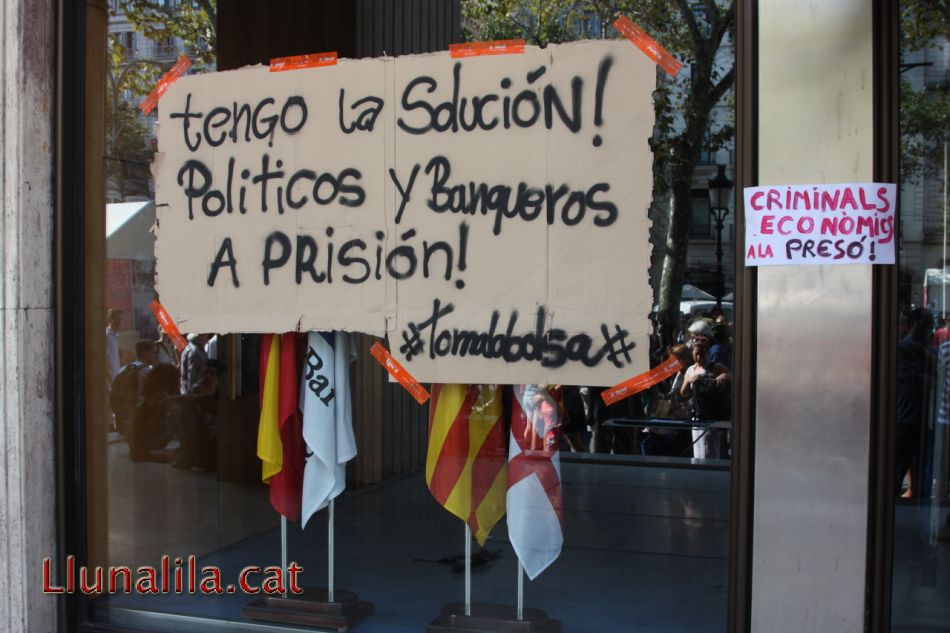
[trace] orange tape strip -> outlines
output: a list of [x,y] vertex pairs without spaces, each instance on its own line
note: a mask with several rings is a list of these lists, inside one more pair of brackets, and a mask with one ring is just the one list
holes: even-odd
[[613,26],[671,76],[675,76],[682,68],[683,64],[678,61],[644,31],[625,16],[621,16],[614,22]]
[[449,50],[451,58],[459,58],[489,55],[516,54],[524,54],[525,41],[522,39],[514,39],[512,40],[504,40],[455,44],[449,44]]
[[425,403],[430,397],[429,392],[411,376],[407,370],[397,361],[381,343],[377,341],[371,348],[370,352],[375,359],[388,371],[390,375],[406,389],[416,400],[421,405]]
[[269,72],[278,72],[317,67],[336,65],[338,60],[336,51],[331,52],[317,53],[277,58],[271,59],[269,65]]
[[671,356],[665,361],[653,369],[631,378],[601,393],[602,399],[608,406],[642,391],[670,377],[682,369],[682,365],[676,357]]
[[140,103],[139,107],[144,114],[148,115],[158,104],[159,99],[162,97],[169,87],[191,67],[192,63],[187,56],[182,55],[175,64],[162,78],[146,98]]
[[179,353],[187,346],[187,342],[166,310],[156,298],[148,306],[164,331],[169,335],[176,349]]

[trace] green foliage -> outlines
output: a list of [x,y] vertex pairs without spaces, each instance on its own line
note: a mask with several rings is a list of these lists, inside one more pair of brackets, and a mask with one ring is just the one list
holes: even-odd
[[904,80],[901,87],[901,179],[906,182],[916,182],[934,176],[944,169],[944,146],[950,139],[950,97],[945,86],[942,90],[928,89],[914,90],[910,83]]
[[[106,73],[109,90],[106,101],[106,172],[112,194],[122,198],[132,195],[148,195],[149,165],[154,152],[149,124],[136,106],[176,61],[170,55],[161,60],[147,55],[152,50],[145,46],[135,55],[126,49],[118,34],[109,35]],[[184,53],[197,65],[210,65],[214,63],[216,8],[215,0],[165,2],[153,0],[121,0],[120,9],[136,31],[153,44],[180,42]]]
[[[684,124],[696,118],[708,119],[708,112],[726,93],[733,83],[733,63],[730,55],[723,68],[716,64],[717,54],[727,34],[731,34],[734,20],[734,2],[725,7],[711,0],[701,3],[672,0],[462,0],[463,33],[468,41],[521,38],[538,46],[580,39],[620,37],[612,25],[619,16],[624,15],[643,28],[668,51],[681,61],[694,64],[699,73],[681,72],[674,80],[659,72],[655,100],[657,133],[652,141],[654,150],[661,157],[686,156],[693,153],[684,145],[694,143],[695,130]],[[702,130],[706,149],[717,150],[735,135],[731,124],[712,130]],[[664,190],[668,183],[657,181],[658,191]],[[676,129],[681,131],[678,137],[669,137]]]
[[196,64],[210,64],[214,62],[216,32],[216,0],[183,1],[167,3],[154,0],[121,0],[121,6],[126,18],[133,26],[135,30],[154,42],[160,42],[172,38],[180,39],[184,47],[184,53]]
[[[901,180],[914,183],[934,176],[944,169],[944,146],[950,139],[950,85],[923,87],[916,89],[908,79],[902,79],[900,115],[901,119]],[[904,0],[901,4],[901,35],[902,57],[911,52],[929,48],[944,48],[950,40],[950,0]]]
[[726,97],[734,83],[734,55],[721,49],[734,32],[735,0],[463,0],[463,34],[469,41],[521,38],[538,46],[578,39],[615,38],[619,36],[611,24],[621,15],[627,16],[687,67],[673,79],[658,69],[657,89],[654,94],[655,130],[650,142],[654,155],[654,195],[657,199],[669,192],[674,192],[668,235],[654,237],[654,247],[665,245],[659,296],[661,328],[671,329],[678,316],[681,287],[685,277],[692,209],[690,193],[694,172],[704,149],[717,150],[732,139],[735,134],[731,123],[713,124],[712,109]]
[[907,50],[915,50],[930,45],[934,39],[942,37],[950,39],[950,0],[901,0],[901,36],[902,46]]
[[147,126],[141,119],[138,107],[120,98],[107,100],[106,105],[107,134],[106,143],[105,170],[110,185],[109,189],[121,200],[129,196],[147,196],[149,192],[149,171],[148,166],[154,153],[151,137]]
[[107,76],[110,89],[119,93],[140,96],[146,96],[165,71],[161,65],[148,59],[136,59],[131,57],[115,33],[109,35]]

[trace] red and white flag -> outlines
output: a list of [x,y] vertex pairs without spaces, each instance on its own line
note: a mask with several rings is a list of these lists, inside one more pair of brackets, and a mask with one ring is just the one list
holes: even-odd
[[356,455],[357,449],[353,433],[351,400],[349,378],[349,365],[355,358],[355,347],[351,344],[350,335],[343,332],[329,333],[309,332],[300,385],[300,404],[303,420],[303,436],[306,446],[306,457],[303,476],[302,505],[302,523],[304,528],[312,515],[326,506],[346,488],[345,464]]
[[508,462],[507,520],[510,541],[528,577],[533,580],[559,557],[563,544],[562,519],[562,504],[558,447],[560,424],[558,404],[542,385],[515,385],[514,389]]

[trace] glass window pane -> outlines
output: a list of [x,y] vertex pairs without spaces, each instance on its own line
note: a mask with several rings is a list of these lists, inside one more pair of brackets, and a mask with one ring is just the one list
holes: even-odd
[[[106,343],[100,354],[112,390],[88,394],[104,406],[86,426],[104,460],[90,466],[90,563],[135,568],[167,564],[172,584],[180,568],[184,593],[121,591],[91,599],[94,619],[153,630],[213,630],[215,621],[241,622],[249,631],[262,625],[243,610],[258,598],[237,584],[242,569],[281,564],[280,489],[275,478],[266,486],[261,456],[269,453],[259,425],[280,371],[267,368],[279,356],[306,397],[327,398],[342,383],[320,383],[343,339],[183,331],[184,345],[160,328],[156,314],[155,185],[150,167],[156,151],[155,113],[144,115],[137,106],[182,53],[194,61],[190,74],[232,69],[273,57],[324,50],[411,53],[463,36],[470,41],[517,38],[542,46],[582,39],[620,38],[613,21],[624,13],[670,50],[685,67],[675,78],[658,69],[653,136],[654,170],[650,235],[633,236],[631,244],[651,245],[652,315],[651,368],[675,356],[682,366],[662,383],[607,407],[603,388],[586,385],[432,387],[435,398],[422,407],[388,377],[369,351],[376,338],[353,336],[354,361],[334,365],[335,378],[350,380],[355,457],[345,465],[345,491],[334,501],[335,585],[373,603],[376,610],[353,627],[358,632],[418,631],[464,594],[465,523],[443,506],[472,514],[473,503],[439,487],[436,468],[478,471],[487,488],[475,492],[486,499],[503,499],[507,481],[491,479],[508,461],[510,427],[540,455],[537,478],[556,482],[541,495],[560,510],[560,519],[545,526],[562,534],[563,547],[553,563],[525,586],[525,605],[562,622],[565,630],[726,630],[729,542],[735,193],[729,184],[721,205],[711,205],[710,182],[719,172],[734,181],[732,81],[735,55],[729,6],[666,2],[557,4],[556,12],[534,2],[505,2],[505,12],[473,0],[439,4],[438,13],[420,15],[418,3],[367,3],[358,15],[301,1],[297,15],[277,8],[241,13],[230,3],[123,1],[110,6],[108,41],[104,171],[106,241],[99,285],[87,291],[103,294]],[[475,512],[482,527],[500,518],[481,545],[471,540],[473,601],[514,606],[518,561],[504,512],[479,503]],[[287,521],[287,550],[306,587],[327,587],[329,511],[320,509],[303,530],[298,520]],[[465,441],[480,428],[498,432],[500,452],[452,454],[448,440],[430,437],[430,423],[441,415],[465,421]],[[297,398],[277,398],[274,415],[282,415],[281,441],[303,451]],[[217,587],[207,568],[220,569],[220,596],[188,592],[190,565],[199,566],[195,582]],[[710,100],[690,101],[690,85],[709,80]],[[462,34],[453,33],[445,14],[453,5],[461,14]],[[698,21],[704,44],[691,43],[687,18]],[[286,41],[270,41],[259,33],[287,32]],[[531,436],[527,419],[540,425]],[[248,579],[260,585],[264,571]]]
[[949,630],[950,603],[946,600],[950,580],[950,517],[948,491],[948,413],[950,405],[950,314],[947,212],[948,141],[950,137],[950,48],[948,15],[934,3],[903,1],[902,5],[901,90],[901,150],[900,337],[898,349],[895,443],[896,480],[894,520],[893,631]]

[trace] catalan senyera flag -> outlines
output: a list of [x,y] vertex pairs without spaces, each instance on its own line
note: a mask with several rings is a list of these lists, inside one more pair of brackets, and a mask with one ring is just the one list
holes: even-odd
[[483,545],[492,529],[505,513],[506,475],[506,456],[503,413],[502,387],[494,385],[475,385],[446,384],[433,386],[429,420],[429,439],[426,463],[426,482],[435,499],[450,512],[468,523],[477,541]]
[[560,415],[558,403],[544,387],[537,385],[520,385],[514,387],[508,462],[507,497],[509,539],[527,575],[533,580],[559,557],[563,543],[562,497],[559,464],[558,441],[560,430]]
[[260,362],[260,410],[257,450],[257,456],[262,460],[262,480],[267,484],[281,470],[283,463],[283,450],[280,432],[280,335],[266,334],[261,337]]

